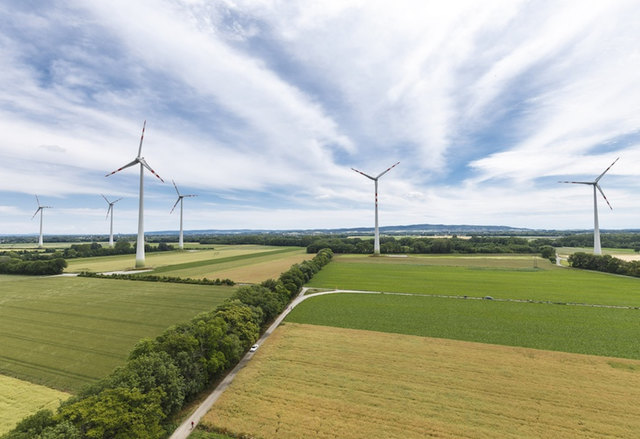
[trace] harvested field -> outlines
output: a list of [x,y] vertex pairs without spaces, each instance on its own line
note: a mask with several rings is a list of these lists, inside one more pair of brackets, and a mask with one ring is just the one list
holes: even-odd
[[636,437],[640,427],[640,361],[602,357],[356,330],[287,323],[274,333],[204,419],[205,426],[265,438],[323,438],[362,439],[376,437],[407,439],[428,437],[451,438],[607,438]]
[[65,400],[71,395],[59,391],[6,376],[0,374],[0,435],[9,431],[16,425],[17,421],[41,409],[48,409],[55,410],[61,401]]

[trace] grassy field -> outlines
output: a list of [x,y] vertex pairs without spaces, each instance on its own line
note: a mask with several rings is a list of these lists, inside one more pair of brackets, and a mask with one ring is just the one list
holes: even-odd
[[609,438],[636,437],[640,427],[640,361],[627,360],[383,333],[288,323],[278,329],[262,347],[204,419],[209,427],[266,438],[298,438],[302,437],[356,439],[377,437],[406,439],[430,437],[449,438]]
[[67,399],[70,395],[62,392],[6,376],[0,375],[0,435],[1,435],[12,429],[19,420],[41,409],[49,409],[54,410],[63,400]]
[[[282,272],[289,268],[292,264],[314,256],[306,254],[305,250],[299,247],[276,247],[249,245],[242,245],[226,246],[222,245],[210,250],[195,250],[148,253],[146,259],[147,266],[154,269],[153,274],[172,276],[198,278],[229,278],[238,282],[259,282],[273,276],[277,277]],[[102,272],[126,270],[133,267],[135,257],[131,255],[114,256],[72,259],[68,260],[68,266],[65,272],[76,272],[85,271]],[[272,276],[258,277],[265,273],[272,274]],[[231,274],[243,278],[230,277]],[[254,271],[253,266],[257,267]]]
[[235,288],[101,279],[59,277],[44,277],[30,279],[2,280],[0,292],[0,373],[62,390],[74,392],[87,383],[95,381],[123,362],[132,347],[140,338],[157,336],[172,324],[188,320],[199,313],[214,308],[233,293]]
[[557,267],[542,259],[537,262],[538,268],[534,270],[531,256],[523,257],[434,257],[382,258],[337,256],[334,260],[315,276],[307,286],[318,288],[334,288],[408,293],[483,297],[488,295],[496,298],[533,300],[631,306],[640,306],[640,279]]
[[466,299],[452,299],[417,295],[405,296],[386,294],[367,295],[341,293],[310,298],[295,308],[287,317],[286,321],[349,328],[452,339],[578,353],[636,359],[640,359],[640,344],[631,340],[640,340],[640,310],[511,302]]

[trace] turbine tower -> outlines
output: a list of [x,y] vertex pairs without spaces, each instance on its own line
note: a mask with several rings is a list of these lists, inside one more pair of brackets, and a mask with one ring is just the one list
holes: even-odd
[[171,210],[170,214],[173,212],[178,203],[180,203],[180,221],[179,244],[179,248],[182,249],[184,248],[183,235],[183,199],[186,197],[193,197],[198,196],[193,194],[185,195],[181,195],[174,181],[172,179],[173,184],[178,196],[178,198],[176,202]]
[[101,195],[105,200],[108,204],[108,206],[109,206],[107,211],[106,218],[109,218],[109,214],[111,214],[110,225],[110,232],[109,245],[110,247],[114,247],[113,235],[113,208],[114,204],[121,200],[123,198],[120,198],[112,202],[109,201],[105,196],[101,194]]
[[43,247],[43,213],[44,209],[49,208],[53,208],[50,206],[44,206],[40,204],[39,199],[37,195],[35,195],[37,201],[38,207],[38,208],[32,217],[32,220],[40,211],[40,231],[39,236],[38,247],[41,248]]
[[599,190],[605,200],[611,209],[612,208],[604,193],[599,184],[598,184],[600,180],[619,159],[619,156],[608,168],[593,181],[589,182],[579,181],[561,181],[558,183],[580,184],[589,185],[593,186],[594,219],[594,255],[601,255],[601,247],[599,226],[598,217],[597,200],[597,196],[596,189]]
[[374,181],[375,193],[375,225],[374,248],[374,255],[379,255],[380,253],[379,231],[378,222],[378,179],[388,172],[400,163],[399,161],[393,165],[375,177],[369,175],[354,168],[350,168],[354,171],[357,172]]
[[138,233],[137,237],[136,260],[135,264],[136,268],[144,267],[145,263],[144,240],[144,191],[143,187],[144,175],[144,168],[147,169],[162,182],[164,181],[147,163],[141,155],[142,146],[146,124],[146,120],[145,119],[143,126],[138,153],[134,160],[118,169],[105,176],[107,177],[127,168],[138,164],[140,165],[139,202]]

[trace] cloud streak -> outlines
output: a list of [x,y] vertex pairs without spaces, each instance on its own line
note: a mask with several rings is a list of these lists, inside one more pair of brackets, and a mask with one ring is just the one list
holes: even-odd
[[[640,9],[634,1],[592,2],[461,1],[447,2],[328,1],[315,3],[275,0],[230,2],[183,0],[52,2],[35,9],[26,4],[0,5],[0,129],[5,134],[0,141],[0,205],[5,206],[0,233],[25,233],[34,228],[21,222],[17,211],[28,210],[33,192],[58,197],[62,209],[101,209],[99,192],[135,199],[137,174],[131,170],[105,180],[103,175],[134,158],[143,119],[148,119],[143,155],[165,180],[175,179],[183,190],[202,194],[190,207],[194,228],[253,227],[334,227],[371,224],[372,189],[348,168],[381,170],[398,159],[403,163],[381,182],[381,219],[390,223],[475,223],[554,228],[589,227],[588,202],[573,188],[559,187],[556,180],[600,173],[617,155],[622,157],[607,177],[606,186],[617,211],[603,216],[603,227],[635,227],[640,208],[632,202],[640,154],[640,92],[636,77],[640,67],[639,30],[634,21]],[[164,205],[170,205],[172,187],[148,180],[148,229],[170,228],[174,219],[165,216]],[[70,223],[57,214],[51,216],[52,228],[85,232],[103,226],[89,218]],[[124,227],[133,232],[134,217]]]

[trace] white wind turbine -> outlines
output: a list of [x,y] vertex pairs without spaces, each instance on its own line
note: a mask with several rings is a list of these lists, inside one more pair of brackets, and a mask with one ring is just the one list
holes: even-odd
[[38,208],[32,217],[32,220],[40,211],[40,231],[39,236],[38,247],[42,248],[43,246],[43,213],[44,209],[48,208],[52,208],[52,206],[44,206],[40,204],[39,199],[37,195],[35,195],[37,201],[38,207]]
[[144,240],[144,200],[143,196],[144,192],[143,188],[144,174],[144,168],[146,168],[163,183],[164,181],[147,163],[141,155],[142,146],[146,124],[146,120],[145,119],[143,126],[137,157],[134,160],[118,169],[105,176],[107,177],[129,167],[139,164],[140,168],[139,199],[139,208],[138,229],[136,255],[136,268],[144,267],[145,263]]
[[608,168],[593,181],[589,182],[577,181],[561,181],[558,183],[580,184],[589,185],[593,186],[594,219],[594,254],[599,255],[601,254],[601,247],[599,227],[598,217],[597,200],[597,196],[596,189],[599,190],[605,200],[611,209],[612,208],[604,193],[599,184],[598,184],[600,180],[608,171],[619,159],[619,156]]
[[354,168],[350,168],[354,171],[357,172],[374,181],[375,189],[375,225],[374,248],[374,254],[379,256],[380,252],[379,232],[378,221],[378,179],[388,172],[393,168],[401,162],[398,162],[393,165],[375,177],[369,175]]
[[198,196],[193,194],[185,195],[181,195],[173,179],[172,182],[177,193],[178,197],[170,212],[171,215],[178,203],[180,203],[180,221],[179,244],[179,248],[182,249],[184,248],[183,237],[183,199],[186,197],[193,197]]
[[109,201],[105,196],[101,194],[101,195],[105,200],[108,203],[108,207],[109,206],[107,211],[106,218],[108,218],[110,213],[111,214],[110,223],[110,230],[109,245],[110,247],[114,247],[113,233],[113,208],[114,204],[121,200],[123,198],[120,198],[112,202]]

